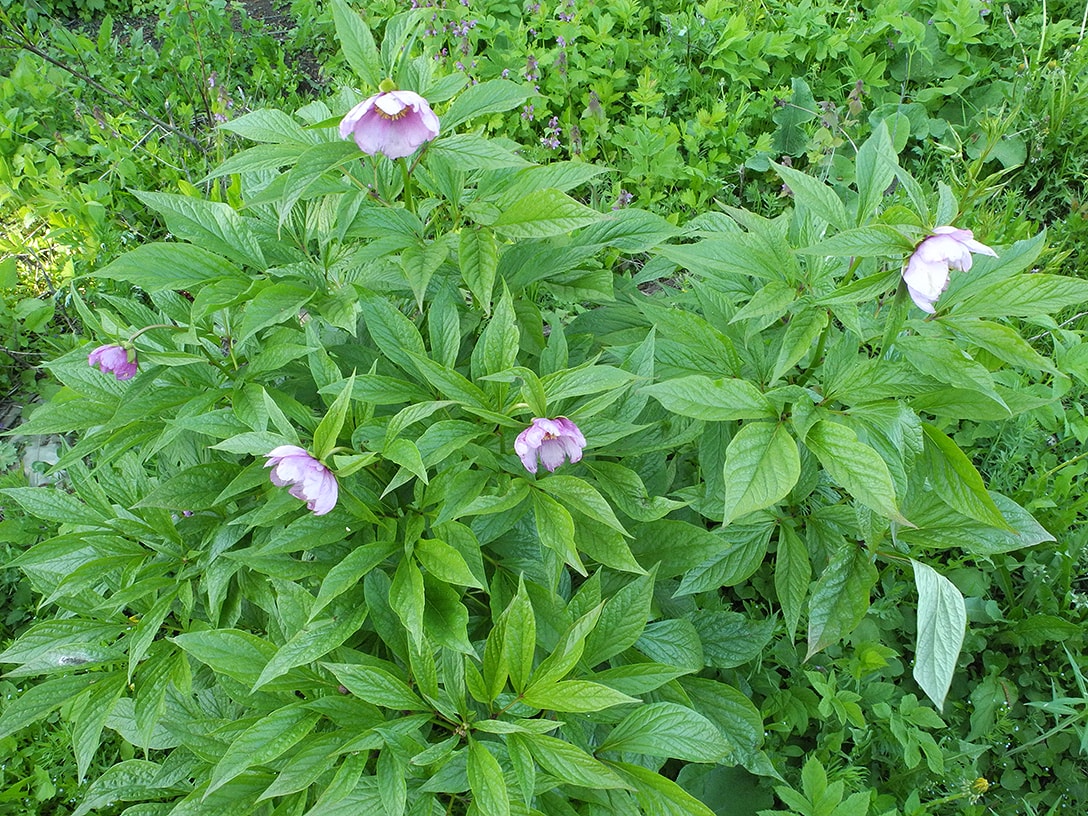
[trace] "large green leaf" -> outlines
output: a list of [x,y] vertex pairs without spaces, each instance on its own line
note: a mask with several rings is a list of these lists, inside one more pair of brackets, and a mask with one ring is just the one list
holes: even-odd
[[930,567],[912,559],[915,580],[919,595],[917,622],[917,640],[913,676],[927,696],[941,709],[950,686],[964,638],[967,621],[965,602],[961,593],[950,581]]
[[861,621],[870,606],[870,592],[877,579],[877,572],[868,550],[855,544],[848,544],[837,553],[816,582],[809,606],[808,649],[806,660],[825,648],[851,633]]
[[800,475],[800,460],[796,443],[784,426],[773,422],[752,422],[744,425],[732,439],[726,451],[724,470],[725,487],[723,524],[727,525],[739,517],[771,506],[786,496],[796,483]]
[[371,89],[376,90],[383,78],[381,58],[370,30],[364,22],[359,14],[342,0],[333,0],[332,11],[336,34],[348,63],[357,76]]
[[819,420],[809,429],[804,443],[816,456],[832,478],[858,501],[883,516],[905,524],[910,524],[899,511],[897,506],[894,484],[888,467],[875,449],[859,440],[852,428],[830,420]]
[[925,474],[936,493],[960,513],[990,526],[1011,530],[996,504],[987,491],[982,478],[969,458],[951,438],[932,425],[923,424],[922,428],[925,436],[924,456]]
[[671,412],[701,420],[714,421],[771,418],[775,416],[774,408],[759,389],[746,380],[731,378],[712,379],[701,375],[691,375],[648,386],[641,390],[657,400]]
[[494,79],[473,85],[465,89],[454,101],[442,119],[442,126],[448,132],[458,125],[474,117],[511,110],[534,94],[531,89],[508,80]]
[[612,751],[636,753],[659,757],[667,757],[696,762],[717,762],[731,750],[716,727],[707,718],[687,707],[672,702],[657,702],[642,706],[633,711],[614,727],[598,750],[603,752]]
[[216,790],[249,768],[267,763],[283,754],[311,732],[320,715],[295,706],[287,706],[275,710],[246,729],[235,739],[211,772],[206,793]]
[[146,191],[134,191],[135,195],[147,205],[162,214],[170,231],[177,237],[224,256],[239,263],[263,270],[265,266],[264,255],[249,222],[243,218],[228,204],[180,195]]
[[509,796],[502,769],[498,761],[482,742],[475,740],[469,742],[467,772],[469,785],[473,796],[476,812],[490,816],[510,816],[511,812]]
[[548,189],[527,195],[506,208],[492,226],[497,231],[510,238],[517,239],[539,238],[566,233],[599,220],[602,215],[579,203],[569,196],[555,189]]
[[154,242],[144,244],[128,252],[94,273],[95,277],[126,281],[149,292],[173,289],[193,290],[210,281],[221,278],[246,278],[239,269],[223,257],[191,244]]

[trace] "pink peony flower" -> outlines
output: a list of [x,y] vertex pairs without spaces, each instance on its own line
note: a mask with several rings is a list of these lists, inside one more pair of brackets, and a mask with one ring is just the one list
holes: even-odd
[[382,154],[392,159],[407,157],[423,144],[437,137],[440,131],[439,120],[423,97],[413,92],[398,90],[391,90],[378,93],[351,109],[340,123],[341,138],[352,136],[361,150],[368,155]]
[[138,367],[135,349],[130,350],[116,344],[100,346],[89,353],[88,362],[91,367],[98,367],[102,373],[113,373],[118,381],[130,380],[137,373]]
[[293,496],[307,503],[307,508],[319,516],[330,512],[335,505],[338,497],[338,484],[336,478],[327,467],[301,447],[290,445],[283,445],[272,450],[266,456],[268,460],[265,466],[272,468],[270,475],[271,482],[276,486],[293,485],[288,492]]
[[931,314],[935,312],[934,304],[948,285],[950,269],[965,272],[971,269],[973,261],[971,252],[997,257],[993,249],[974,240],[972,231],[948,226],[934,228],[934,234],[926,238],[918,245],[909,259],[902,275],[912,299],[919,308]]
[[554,419],[542,418],[534,418],[531,425],[516,437],[514,447],[524,466],[531,473],[536,474],[538,467],[538,457],[549,472],[556,470],[567,458],[572,464],[580,461],[586,441],[581,431],[572,421],[565,417],[558,417]]

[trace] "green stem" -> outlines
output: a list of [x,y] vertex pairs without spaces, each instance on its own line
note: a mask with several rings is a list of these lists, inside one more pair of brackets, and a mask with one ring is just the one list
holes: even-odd
[[415,207],[411,183],[411,173],[409,168],[405,159],[398,159],[398,163],[401,168],[403,180],[403,191],[405,204],[407,208],[411,213],[415,214]]

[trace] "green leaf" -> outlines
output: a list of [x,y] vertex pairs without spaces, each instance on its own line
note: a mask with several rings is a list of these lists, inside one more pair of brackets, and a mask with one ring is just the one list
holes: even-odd
[[92,811],[119,801],[131,801],[155,797],[156,781],[162,769],[160,765],[149,761],[132,759],[119,762],[106,769],[104,773],[91,783],[78,807],[73,811],[72,816],[85,816]]
[[490,314],[499,255],[494,235],[490,229],[465,227],[461,231],[458,255],[462,279],[472,294],[474,301],[486,314]]
[[[695,670],[687,668],[665,665],[654,662],[647,663],[633,663],[606,669],[590,676],[596,682],[600,682],[626,694],[635,695],[644,694],[657,689],[669,682]],[[700,659],[700,669],[703,664]]]
[[856,184],[859,196],[857,215],[857,224],[864,224],[879,205],[895,177],[898,166],[897,156],[892,145],[886,121],[881,121],[874,129],[870,136],[859,149],[856,160]]
[[367,615],[367,607],[361,603],[344,610],[340,616],[314,620],[307,623],[286,642],[267,663],[253,686],[255,691],[274,679],[281,676],[294,667],[314,662],[340,646],[357,632]]
[[921,492],[911,497],[910,514],[918,529],[905,529],[898,531],[897,538],[908,546],[924,549],[960,549],[970,554],[984,556],[1013,551],[1055,540],[1025,509],[1007,497],[992,491],[988,493],[1014,532],[982,524],[960,514],[932,491]]
[[601,523],[626,536],[629,535],[623,526],[616,517],[609,504],[593,486],[577,477],[557,475],[553,474],[538,480],[534,486],[549,494],[565,506],[583,514],[596,521]]
[[737,518],[773,505],[786,496],[796,483],[800,475],[800,459],[796,443],[784,426],[773,422],[750,422],[741,427],[727,448],[724,468],[725,488],[723,525],[727,525]]
[[218,789],[251,767],[265,764],[279,757],[311,732],[321,715],[298,707],[288,706],[274,711],[259,720],[235,738],[210,774],[205,796]]
[[916,584],[919,595],[916,652],[912,675],[922,689],[939,710],[943,710],[943,704],[951,683],[964,638],[967,621],[965,601],[959,590],[946,578],[928,566],[912,559]]
[[263,329],[286,322],[292,322],[297,325],[301,308],[314,297],[314,288],[296,283],[284,281],[264,286],[258,290],[256,294],[246,305],[238,331],[237,343],[243,343]]
[[238,173],[249,173],[270,170],[274,171],[286,165],[294,163],[305,150],[304,146],[297,144],[260,144],[243,150],[228,157],[205,176],[200,183],[205,183],[213,179]]
[[322,581],[318,595],[310,612],[311,620],[334,599],[358,584],[365,575],[399,549],[394,542],[379,541],[357,547],[329,569]]
[[467,772],[476,812],[482,815],[493,816],[510,816],[511,810],[508,792],[502,769],[497,760],[481,741],[475,740],[469,741]]
[[852,428],[829,420],[819,420],[809,429],[805,439],[805,446],[815,455],[834,481],[840,485],[858,501],[883,516],[909,526],[909,522],[902,516],[897,506],[893,480],[887,465],[874,448],[860,441]]
[[343,389],[333,402],[328,411],[316,428],[314,435],[314,456],[319,460],[323,460],[330,455],[336,445],[348,413],[353,392],[355,379],[354,374],[347,379]]
[[0,289],[12,289],[19,285],[19,278],[16,258],[13,255],[0,262]]
[[557,553],[563,561],[583,575],[587,574],[576,547],[574,538],[575,530],[574,520],[568,510],[553,498],[538,491],[533,491],[534,518],[538,536],[541,544]]
[[604,604],[600,604],[580,617],[563,633],[554,649],[539,665],[533,675],[532,680],[534,685],[551,683],[561,679],[576,666],[583,653],[587,635],[597,625]]
[[900,257],[913,251],[915,244],[914,240],[893,227],[881,224],[875,224],[844,231],[831,236],[811,246],[795,250],[798,254],[836,257]]
[[508,80],[496,79],[469,86],[455,99],[442,119],[442,127],[448,133],[462,123],[472,118],[510,110],[521,104],[533,94],[532,89]]
[[218,498],[227,485],[242,471],[239,466],[223,462],[208,462],[193,466],[169,478],[152,490],[137,503],[136,507],[160,507],[178,511],[210,509],[218,506]]
[[634,647],[654,661],[667,666],[680,668],[687,672],[700,671],[706,666],[701,642],[699,635],[691,621],[682,618],[661,620],[646,625],[642,634]]
[[331,170],[358,159],[363,155],[354,141],[335,141],[316,144],[306,150],[285,175],[279,202],[279,222],[282,227],[290,219],[292,210],[296,203],[305,197],[310,190],[315,187],[317,182]]
[[[811,352],[827,324],[829,317],[824,309],[809,309],[791,317],[784,334],[778,356],[769,383],[774,383],[792,369],[794,365]],[[814,360],[809,365],[816,365],[819,361]]]
[[585,654],[589,665],[598,665],[625,651],[639,639],[651,614],[654,583],[654,572],[637,576],[606,601],[597,627],[587,636]]
[[527,239],[561,235],[599,220],[601,215],[556,189],[548,189],[527,195],[505,209],[492,226],[498,232],[512,239]]
[[951,340],[931,337],[905,336],[895,340],[895,347],[901,351],[908,362],[919,372],[956,388],[977,391],[1001,405],[1007,407],[995,388],[993,378],[987,369],[972,359]]
[[426,380],[431,385],[444,396],[474,408],[487,409],[487,397],[481,389],[458,372],[426,356],[409,353],[410,359],[414,361],[416,368]]
[[502,289],[502,293],[493,313],[481,333],[472,355],[472,375],[477,378],[487,375],[491,375],[508,370],[516,363],[519,348],[520,336],[511,295],[504,282]]
[[4,739],[43,718],[91,685],[98,678],[93,674],[67,675],[54,678],[30,687],[17,698],[6,703],[4,710],[0,716],[0,739]]
[[707,665],[722,669],[736,668],[757,658],[770,641],[775,625],[774,617],[755,621],[738,612],[699,610],[694,613],[692,620],[703,646],[704,658]]
[[398,566],[393,578],[389,593],[389,603],[408,633],[412,641],[417,644],[422,643],[424,630],[423,617],[425,605],[425,594],[422,574],[412,559],[404,558]]
[[660,402],[665,409],[673,413],[708,421],[724,421],[750,419],[773,418],[775,414],[773,407],[760,390],[746,380],[731,378],[711,379],[701,375],[691,375],[647,386],[641,390]]
[[417,309],[423,310],[428,287],[433,276],[447,259],[450,249],[450,241],[441,239],[426,243],[412,243],[401,252],[400,263],[406,279],[416,300]]
[[118,699],[125,688],[126,672],[116,671],[94,675],[95,681],[91,687],[77,699],[73,707],[71,734],[77,765],[77,779],[82,783],[101,741],[101,732]]
[[586,365],[571,369],[566,369],[551,373],[541,378],[541,383],[548,401],[552,403],[569,397],[590,395],[620,389],[637,379],[636,375],[613,366],[593,365]]
[[638,473],[617,463],[602,461],[587,462],[587,465],[596,478],[597,484],[620,511],[636,521],[656,521],[676,509],[685,506],[685,502],[668,499],[660,496],[650,496],[649,492]]
[[377,90],[383,78],[380,55],[370,30],[357,12],[341,0],[333,0],[332,11],[336,35],[348,63],[356,75],[372,90]]
[[193,290],[212,280],[223,278],[244,278],[243,273],[238,268],[221,256],[190,244],[153,242],[141,245],[94,272],[95,277],[125,281],[150,292],[177,289]]
[[563,782],[589,788],[606,789],[625,788],[629,786],[620,777],[603,763],[576,746],[566,741],[542,734],[525,733],[517,735],[527,746],[533,757],[542,768],[557,779]]
[[[437,140],[428,148],[427,161],[439,158],[463,171],[526,167],[529,163],[525,159],[493,140],[474,134],[457,134]],[[449,127],[444,122],[442,127]],[[444,118],[450,118],[448,114]]]
[[226,257],[234,261],[263,271],[266,264],[262,250],[246,219],[244,219],[228,204],[209,201],[188,196],[146,191],[133,191],[134,195],[148,206],[162,214],[169,230],[176,237]]
[[503,652],[511,684],[516,692],[520,693],[526,688],[532,671],[536,645],[536,625],[535,614],[522,577],[519,581],[518,590],[503,614],[501,624],[503,628]]
[[250,140],[265,143],[309,146],[317,143],[319,137],[316,132],[306,130],[294,119],[286,113],[277,109],[258,109],[245,114],[220,125],[220,129],[236,133]]
[[731,750],[717,728],[706,718],[689,708],[672,702],[657,702],[642,706],[634,710],[615,726],[598,750],[636,753],[659,757],[666,757],[695,762],[717,762]]
[[721,550],[685,573],[680,585],[674,593],[674,597],[738,585],[752,575],[760,566],[766,553],[773,527],[770,523],[739,524],[734,523],[716,533],[724,545]]
[[432,709],[410,689],[406,683],[383,669],[366,665],[325,663],[321,664],[333,673],[339,682],[358,698],[374,705],[394,710],[427,711]]
[[415,543],[414,552],[415,556],[428,573],[440,580],[451,584],[482,589],[481,583],[475,576],[460,552],[445,542],[435,539],[421,539]]
[[795,637],[804,601],[807,595],[811,576],[811,566],[809,554],[805,543],[792,528],[782,525],[779,529],[774,578],[775,590],[791,640]]
[[642,813],[655,816],[716,816],[714,812],[671,779],[647,768],[637,765],[617,762],[612,765],[632,780],[632,786],[635,790],[635,797]]
[[608,686],[585,680],[568,680],[549,683],[534,683],[528,687],[522,695],[522,702],[535,708],[560,712],[585,713],[599,711],[614,706],[642,702]]
[[837,553],[816,582],[809,606],[808,645],[807,660],[820,651],[851,633],[861,621],[870,606],[870,592],[877,579],[877,571],[867,550],[855,544],[845,546]]
[[971,344],[983,349],[1006,363],[1023,368],[1054,373],[1056,370],[1052,361],[1041,355],[1019,333],[1009,326],[979,319],[952,317],[944,317],[939,321],[942,328],[949,330]]
[[960,513],[990,526],[1011,530],[996,504],[987,492],[982,478],[968,457],[954,441],[937,428],[928,424],[922,424],[925,439],[924,458],[925,473],[937,495]]
[[14,488],[3,488],[0,492],[14,499],[26,513],[34,517],[63,524],[102,524],[105,520],[98,511],[71,495],[50,487],[18,487]]
[[174,637],[173,641],[190,655],[219,673],[250,687],[256,682],[262,670],[276,653],[276,647],[267,641],[250,633],[232,629],[218,629],[183,633]]
[[1088,279],[1042,274],[1028,274],[997,281],[974,292],[955,307],[952,312],[955,317],[1005,318],[1010,317],[1030,318],[1053,313],[1069,306],[1078,306],[1088,301]]
[[794,200],[808,209],[812,215],[825,221],[840,230],[848,229],[852,222],[847,214],[845,206],[833,188],[807,174],[793,168],[771,162],[772,166],[792,193]]
[[387,358],[393,361],[400,370],[410,375],[416,373],[417,368],[410,355],[426,356],[426,349],[423,345],[423,339],[416,326],[385,298],[379,295],[364,294],[359,297],[359,306],[362,311],[362,318],[373,341]]

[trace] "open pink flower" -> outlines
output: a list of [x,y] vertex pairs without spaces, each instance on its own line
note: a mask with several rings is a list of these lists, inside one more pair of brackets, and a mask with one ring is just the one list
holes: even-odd
[[91,367],[97,367],[102,373],[113,373],[118,381],[130,380],[137,373],[138,367],[135,349],[130,350],[116,344],[99,346],[88,354],[88,362]]
[[572,464],[580,461],[586,441],[582,433],[572,421],[565,417],[552,418],[534,418],[531,425],[516,437],[514,447],[524,466],[531,473],[536,474],[539,460],[549,472],[555,471],[567,458]]
[[361,150],[368,155],[382,154],[392,159],[407,157],[422,145],[438,136],[440,131],[439,120],[423,97],[411,91],[391,90],[378,93],[351,109],[340,123],[341,138],[352,136]]
[[935,312],[934,304],[949,284],[950,269],[965,272],[971,269],[973,261],[971,252],[997,257],[993,249],[974,240],[972,231],[948,226],[934,228],[934,234],[926,238],[916,247],[901,275],[916,306],[931,314]]
[[266,467],[271,467],[270,478],[272,483],[277,486],[292,485],[288,493],[307,503],[307,508],[319,516],[330,512],[335,505],[338,497],[338,484],[336,478],[328,468],[304,449],[293,445],[282,445],[267,453]]

